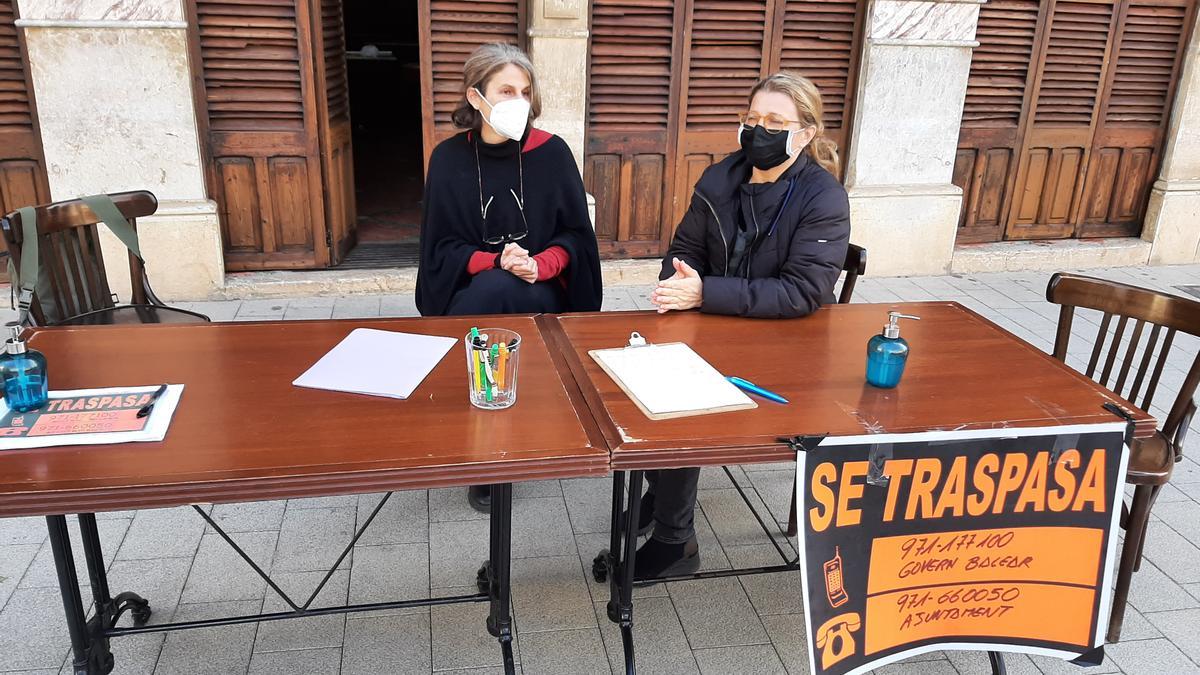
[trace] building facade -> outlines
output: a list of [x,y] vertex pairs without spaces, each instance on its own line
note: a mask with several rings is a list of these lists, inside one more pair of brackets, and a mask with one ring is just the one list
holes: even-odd
[[[852,210],[853,241],[868,248],[871,274],[889,275],[1151,263],[1186,263],[1200,260],[1200,77],[1196,64],[1195,0],[414,0],[391,3],[336,0],[0,0],[0,209],[103,191],[149,189],[159,197],[160,211],[138,223],[156,289],[167,298],[204,298],[221,290],[229,272],[328,268],[349,264],[361,250],[401,252],[415,234],[424,161],[436,143],[450,134],[463,60],[481,42],[501,40],[525,46],[537,67],[544,106],[538,125],[562,136],[574,151],[595,208],[595,230],[606,259],[661,256],[702,170],[736,148],[735,120],[757,78],[785,67],[813,78],[823,92],[827,133],[838,143]],[[113,277],[121,278],[120,245],[108,237],[104,246]]]

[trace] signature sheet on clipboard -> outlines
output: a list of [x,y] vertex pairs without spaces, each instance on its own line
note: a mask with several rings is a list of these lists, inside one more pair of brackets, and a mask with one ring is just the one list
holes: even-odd
[[588,351],[600,366],[630,397],[650,419],[658,420],[754,408],[758,405],[731,383],[685,343],[667,343]]

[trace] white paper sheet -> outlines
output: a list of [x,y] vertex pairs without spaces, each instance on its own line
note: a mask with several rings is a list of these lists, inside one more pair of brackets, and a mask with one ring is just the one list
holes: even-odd
[[158,385],[80,390],[49,391],[49,405],[41,410],[23,414],[15,413],[10,417],[10,408],[0,400],[0,451],[5,450],[77,445],[93,445],[160,441],[164,439],[184,388],[183,384],[170,384],[154,405],[144,427],[139,430],[4,437],[1,429],[18,422],[23,426],[37,428],[38,417],[67,417],[66,411],[55,410],[53,405],[56,400],[86,397],[96,399],[97,406],[80,408],[91,419],[83,420],[79,424],[103,424],[102,418],[113,415],[126,417],[136,414],[129,406],[108,403],[110,398],[149,394],[158,389]]
[[413,334],[364,328],[358,328],[353,331],[315,364],[293,382],[295,386],[406,399],[411,394],[458,340],[454,338]]
[[650,413],[656,415],[703,410],[748,404],[754,405],[753,401],[730,382],[685,343],[671,343],[591,352],[621,381],[629,393],[637,398]]

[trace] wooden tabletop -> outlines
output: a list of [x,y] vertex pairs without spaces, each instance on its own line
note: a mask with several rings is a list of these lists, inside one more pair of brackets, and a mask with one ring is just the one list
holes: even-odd
[[[47,355],[52,390],[179,383],[186,387],[164,442],[0,451],[0,517],[301,497],[606,474],[609,454],[589,415],[576,414],[586,408],[559,354],[548,351],[532,316],[164,325],[38,329],[29,344]],[[483,411],[469,405],[466,361],[461,344],[452,348],[408,401],[294,387],[291,382],[355,328],[364,327],[462,338],[474,324],[516,330],[522,337],[517,404],[504,411]]]
[[[827,434],[838,436],[977,428],[1020,427],[1113,421],[1115,417],[1100,406],[1110,400],[1135,413],[1139,436],[1153,434],[1153,418],[1039,350],[955,302],[833,305],[796,320],[756,320],[694,313],[612,312],[540,318],[550,339],[569,353],[571,366],[612,453],[612,468],[622,470],[780,461],[793,455],[776,437]],[[785,406],[759,398],[756,409],[656,421],[649,420],[588,354],[589,350],[624,346],[633,330],[653,343],[685,342],[724,375],[738,375],[790,400]],[[864,383],[867,339],[880,332],[893,308],[923,318],[903,323],[902,332],[912,349],[900,387],[890,390],[877,389]]]

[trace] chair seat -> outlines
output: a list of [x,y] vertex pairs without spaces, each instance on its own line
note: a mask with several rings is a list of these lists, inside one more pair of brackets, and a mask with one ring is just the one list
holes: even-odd
[[1135,440],[1131,448],[1131,454],[1127,477],[1127,483],[1150,485],[1161,485],[1168,482],[1173,468],[1175,455],[1174,449],[1162,431],[1156,431],[1154,436]]
[[102,309],[73,317],[53,325],[60,326],[123,325],[150,324],[161,323],[172,324],[209,322],[208,317],[191,311],[156,305],[123,305],[117,307]]

